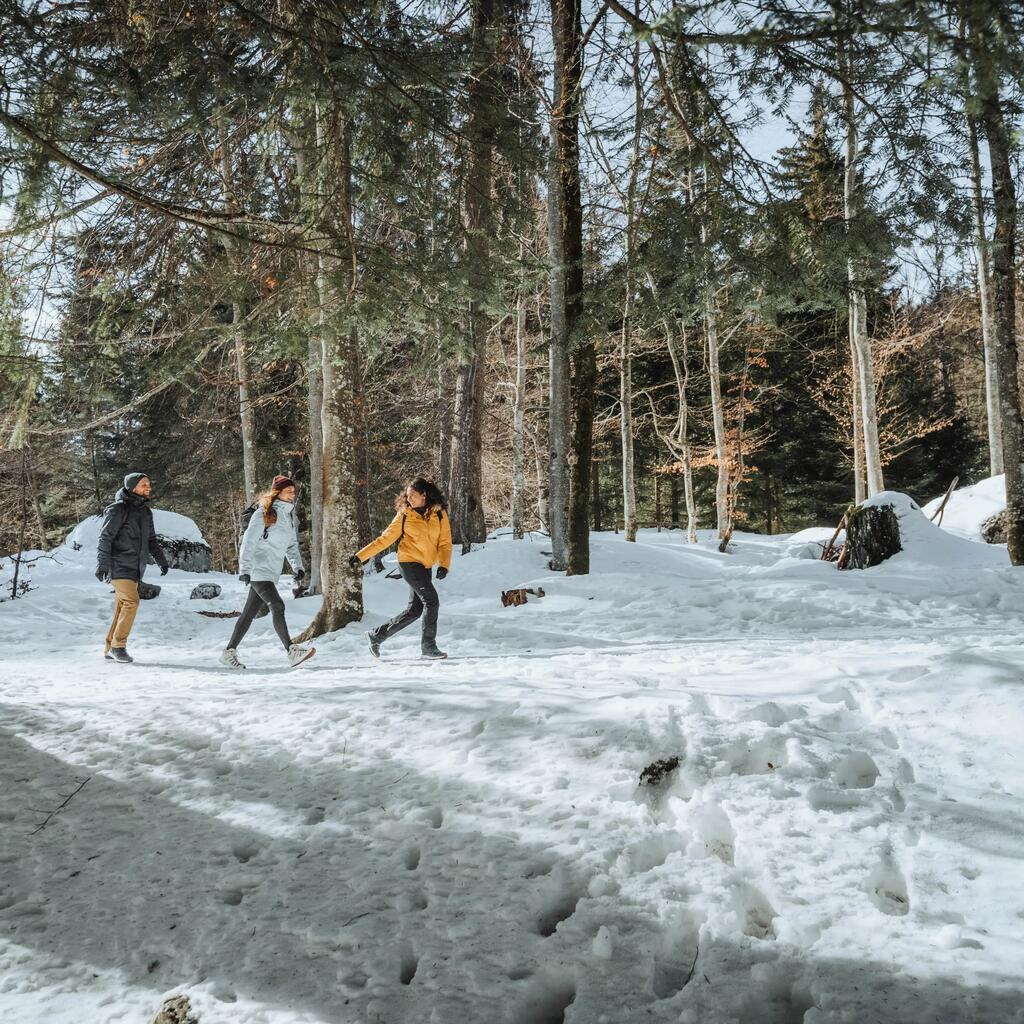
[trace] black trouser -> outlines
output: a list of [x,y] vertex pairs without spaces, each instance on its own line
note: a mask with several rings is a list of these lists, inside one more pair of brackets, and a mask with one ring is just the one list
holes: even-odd
[[284,603],[278,591],[275,583],[264,581],[254,581],[250,583],[248,597],[240,617],[237,621],[227,648],[236,649],[250,627],[253,620],[262,607],[268,607],[273,617],[274,628],[286,651],[290,645],[290,638],[285,619]]
[[439,599],[432,581],[430,569],[418,563],[399,562],[400,572],[412,591],[409,603],[404,611],[394,618],[371,632],[374,641],[380,643],[402,630],[423,616],[421,642],[423,650],[429,650],[436,646],[437,622]]

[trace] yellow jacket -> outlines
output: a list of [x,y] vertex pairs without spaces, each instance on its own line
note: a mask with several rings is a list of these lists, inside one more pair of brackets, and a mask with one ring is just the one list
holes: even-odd
[[431,569],[437,562],[447,570],[450,566],[452,551],[452,539],[448,515],[439,508],[432,506],[422,515],[411,507],[398,511],[386,530],[376,539],[357,552],[357,557],[364,562],[391,546],[401,537],[398,547],[398,562],[414,562]]

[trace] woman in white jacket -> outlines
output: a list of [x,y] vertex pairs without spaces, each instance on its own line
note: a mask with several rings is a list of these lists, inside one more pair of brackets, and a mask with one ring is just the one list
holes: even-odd
[[295,667],[315,655],[315,648],[306,648],[291,643],[285,618],[284,603],[277,589],[277,582],[282,572],[284,558],[288,560],[298,581],[304,577],[304,568],[298,543],[294,519],[295,483],[286,476],[276,476],[268,492],[261,496],[242,537],[239,558],[240,580],[250,587],[247,600],[240,617],[236,623],[227,648],[221,655],[221,663],[234,669],[244,668],[237,655],[237,647],[246,634],[253,620],[262,609],[269,608],[273,618],[274,628],[286,651],[290,666]]

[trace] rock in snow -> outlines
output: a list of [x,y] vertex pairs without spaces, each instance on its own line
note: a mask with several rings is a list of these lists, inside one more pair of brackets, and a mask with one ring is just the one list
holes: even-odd
[[212,600],[220,596],[222,589],[220,585],[211,583],[202,583],[195,586],[190,594],[190,599]]

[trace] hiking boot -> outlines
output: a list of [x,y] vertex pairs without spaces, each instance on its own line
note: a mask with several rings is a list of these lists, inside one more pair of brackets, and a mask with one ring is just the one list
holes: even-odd
[[128,664],[133,662],[133,658],[130,656],[125,648],[111,648],[108,656],[110,659],[120,663]]
[[288,658],[290,667],[294,668],[313,657],[316,652],[316,648],[306,648],[292,643],[288,650]]
[[238,658],[236,649],[227,649],[222,652],[219,660],[221,664],[232,669],[244,669],[245,667]]
[[421,658],[428,660],[442,660],[447,658],[448,654],[438,649],[436,645],[422,648]]
[[370,654],[376,659],[380,659],[380,643],[374,639],[373,635],[370,631],[365,634]]

